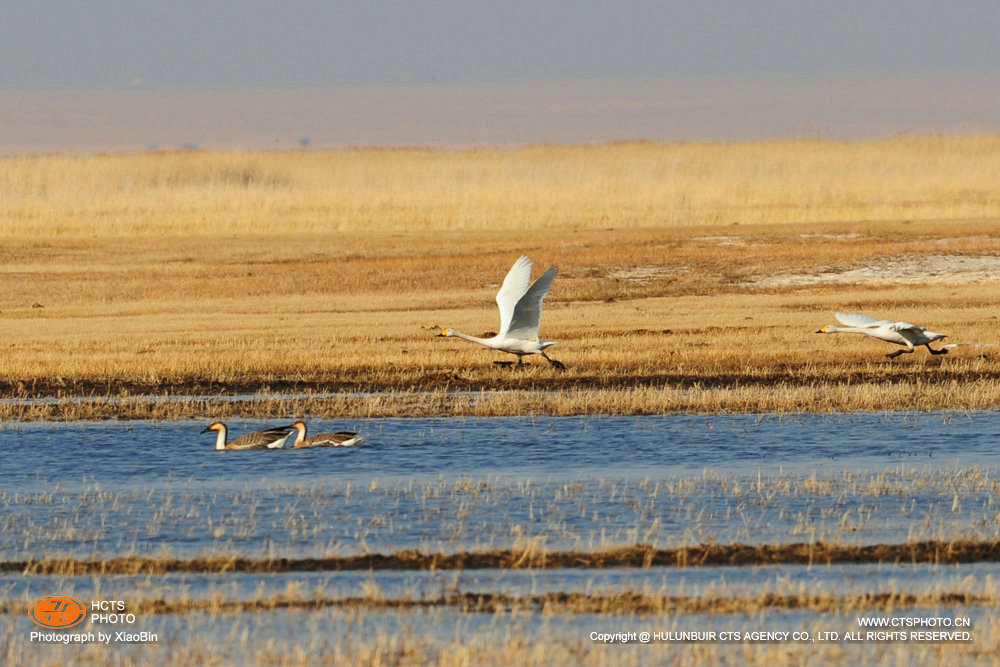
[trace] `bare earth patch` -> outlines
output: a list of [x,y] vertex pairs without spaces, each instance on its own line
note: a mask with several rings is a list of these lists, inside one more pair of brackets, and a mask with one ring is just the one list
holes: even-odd
[[768,288],[798,287],[821,284],[860,285],[875,283],[904,284],[980,283],[993,281],[1000,277],[1000,257],[991,255],[985,256],[975,256],[948,254],[892,258],[881,263],[847,270],[826,270],[815,272],[785,272],[760,277],[744,283],[746,286]]

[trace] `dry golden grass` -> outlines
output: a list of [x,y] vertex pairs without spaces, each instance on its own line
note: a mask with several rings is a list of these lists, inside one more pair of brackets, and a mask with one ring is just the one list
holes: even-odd
[[[996,408],[1000,403],[1000,359],[997,355],[994,266],[1000,265],[1000,194],[991,182],[1000,162],[1000,136],[907,138],[865,143],[792,141],[751,144],[648,144],[472,150],[361,150],[244,154],[187,153],[122,156],[11,158],[0,160],[5,205],[0,211],[0,335],[5,342],[0,390],[14,398],[54,395],[96,397],[90,404],[0,405],[0,417],[25,419],[285,414],[343,415],[656,413],[678,411],[762,411]],[[561,373],[542,363],[520,371],[495,367],[491,362],[512,357],[434,334],[445,325],[476,334],[497,329],[494,293],[512,261],[523,252],[535,259],[536,275],[550,264],[561,267],[546,304],[542,335],[561,343],[550,351],[569,368]],[[893,346],[861,337],[812,335],[840,309],[917,322],[950,335],[951,354],[932,358],[923,349],[894,361],[884,359]],[[237,405],[192,401],[165,406],[134,395],[250,393],[262,390],[320,393],[297,401],[262,399]],[[350,400],[321,396],[334,391],[389,392]],[[874,278],[848,272],[866,267],[883,268]],[[487,391],[472,400],[453,390]]]
[[10,158],[0,161],[0,188],[5,197],[0,234],[37,238],[68,236],[194,235],[372,230],[394,231],[484,229],[585,229],[763,223],[979,218],[1000,216],[1000,196],[993,181],[1000,170],[1000,136],[898,138],[872,142],[797,140],[734,144],[696,143],[625,143],[597,146],[539,146],[513,149],[485,148],[467,151],[370,149],[323,152],[220,153],[189,152],[115,156]]

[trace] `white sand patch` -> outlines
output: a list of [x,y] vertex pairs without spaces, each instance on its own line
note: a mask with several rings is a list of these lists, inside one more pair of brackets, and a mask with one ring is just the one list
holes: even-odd
[[751,238],[744,236],[719,235],[715,236],[703,236],[693,237],[689,240],[696,242],[726,246],[742,246],[751,244]]
[[797,235],[799,238],[806,239],[844,240],[852,240],[861,238],[861,235],[856,233],[805,233]]
[[[776,240],[744,235],[704,235],[690,238],[694,242],[724,246],[763,246],[776,245]],[[810,240],[818,239],[823,240],[848,241],[862,238],[861,234],[853,233],[801,233],[793,236],[796,238]]]
[[624,280],[630,282],[644,282],[676,274],[686,269],[686,267],[676,266],[671,267],[661,266],[640,266],[636,267],[618,267],[608,274],[609,277],[618,280]]
[[975,256],[943,254],[917,257],[893,258],[877,264],[841,271],[818,271],[806,273],[784,273],[760,277],[743,284],[747,286],[768,288],[772,287],[805,286],[819,284],[849,284],[888,283],[892,284],[981,283],[1000,280],[1000,256]]

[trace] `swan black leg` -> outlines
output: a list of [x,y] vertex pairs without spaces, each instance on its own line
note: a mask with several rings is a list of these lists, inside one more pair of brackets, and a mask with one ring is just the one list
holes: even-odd
[[892,359],[906,353],[911,353],[914,351],[911,349],[902,349],[895,352],[885,355],[889,358]]
[[544,352],[541,352],[541,356],[547,360],[551,365],[558,369],[563,370],[565,369],[565,365],[561,362],[557,360],[550,359]]
[[947,354],[949,350],[943,348],[938,350],[935,350],[931,348],[929,344],[925,344],[929,352],[933,355]]
[[507,367],[521,367],[529,365],[524,363],[523,364],[522,355],[518,354],[518,360],[516,364],[510,361],[505,361],[495,360],[493,363],[498,366]]

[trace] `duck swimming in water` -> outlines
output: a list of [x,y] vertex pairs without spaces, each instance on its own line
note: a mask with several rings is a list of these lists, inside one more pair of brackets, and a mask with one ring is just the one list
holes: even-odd
[[205,433],[211,431],[217,431],[216,450],[281,449],[289,438],[295,430],[290,426],[276,427],[253,432],[244,435],[231,442],[227,442],[228,430],[226,424],[220,421],[215,421],[200,433]]
[[325,447],[343,447],[357,445],[364,438],[356,433],[346,431],[331,433],[324,433],[316,435],[310,438],[307,437],[307,427],[304,421],[300,420],[293,423],[292,426],[297,432],[296,439],[292,448]]

